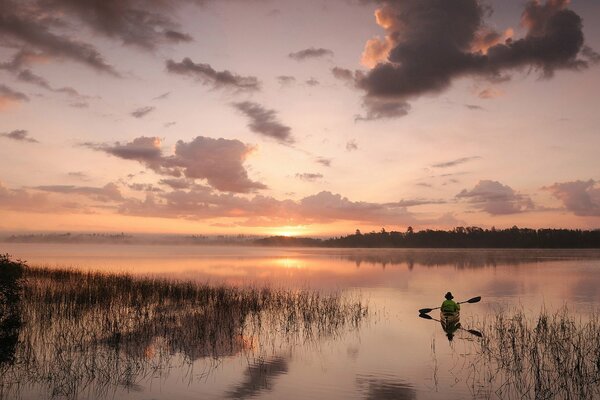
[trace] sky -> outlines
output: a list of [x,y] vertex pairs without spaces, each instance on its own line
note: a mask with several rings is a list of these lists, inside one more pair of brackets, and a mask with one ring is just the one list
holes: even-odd
[[0,0],[0,231],[65,231],[296,235],[308,236],[345,234],[360,230],[450,229],[456,226],[600,229],[600,114],[597,107],[600,82],[600,3],[594,0],[503,1],[451,0]]

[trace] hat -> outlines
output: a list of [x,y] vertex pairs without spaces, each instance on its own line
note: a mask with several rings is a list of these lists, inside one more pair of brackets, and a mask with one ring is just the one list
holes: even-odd
[[446,299],[450,300],[454,298],[451,292],[447,292],[445,296]]

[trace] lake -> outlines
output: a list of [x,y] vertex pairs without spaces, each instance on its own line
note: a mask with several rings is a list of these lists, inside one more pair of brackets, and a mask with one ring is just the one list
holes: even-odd
[[[457,330],[451,342],[438,322],[417,317],[419,308],[440,306],[446,292],[450,290],[459,301],[482,295],[481,302],[461,306],[461,327],[476,329],[499,312],[518,309],[534,317],[543,309],[551,313],[565,307],[582,320],[593,314],[600,299],[600,252],[595,250],[457,250],[415,249],[336,249],[114,245],[11,244],[0,244],[0,251],[28,261],[30,265],[70,267],[82,270],[117,272],[226,285],[315,290],[360,298],[368,302],[370,315],[357,326],[311,340],[273,341],[271,345],[242,350],[218,357],[198,357],[189,363],[174,353],[167,368],[134,376],[132,382],[106,389],[105,398],[150,399],[192,399],[260,398],[265,399],[445,399],[500,398],[479,381],[472,360],[479,338],[463,329]],[[0,397],[17,394],[23,398],[47,398],[38,386],[29,387],[25,384],[18,392],[0,389]],[[77,398],[93,398],[98,395],[86,388],[75,391]],[[438,319],[439,311],[430,314]]]

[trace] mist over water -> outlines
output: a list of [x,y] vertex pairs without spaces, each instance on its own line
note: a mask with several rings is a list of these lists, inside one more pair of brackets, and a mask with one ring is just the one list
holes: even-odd
[[[194,322],[193,318],[175,327],[164,324],[165,335],[139,348],[129,347],[125,354],[138,354],[134,364],[163,360],[153,368],[130,374],[130,381],[111,381],[105,393],[107,397],[142,399],[226,398],[419,399],[495,398],[496,387],[487,387],[477,380],[485,376],[479,359],[480,339],[465,330],[458,330],[450,343],[438,322],[418,318],[418,308],[439,306],[446,292],[451,290],[458,301],[481,295],[483,300],[476,304],[464,304],[461,309],[461,325],[467,329],[480,329],[490,323],[497,313],[518,310],[534,319],[542,310],[552,313],[567,308],[573,317],[585,319],[591,315],[600,299],[600,252],[591,250],[459,250],[318,249],[231,247],[21,244],[3,245],[1,251],[26,260],[31,266],[70,267],[85,271],[126,272],[139,277],[157,277],[201,283],[224,284],[242,289],[250,287],[289,290],[313,290],[326,294],[339,294],[368,303],[369,315],[359,324],[313,337],[309,340],[286,340],[280,328],[264,326],[259,347],[253,347],[244,342],[224,341],[221,347],[231,349],[217,354],[206,349],[190,357],[183,344],[173,346],[173,337],[194,339],[186,325]],[[35,385],[21,393],[24,398],[39,398],[44,386]],[[94,398],[88,387],[70,398]],[[99,350],[95,355],[109,362],[108,354]],[[0,390],[0,397],[7,398],[9,392]],[[440,312],[434,311],[430,314],[437,319]],[[57,392],[56,398],[70,397]],[[473,364],[482,369],[474,373]],[[149,348],[156,352],[148,357]]]

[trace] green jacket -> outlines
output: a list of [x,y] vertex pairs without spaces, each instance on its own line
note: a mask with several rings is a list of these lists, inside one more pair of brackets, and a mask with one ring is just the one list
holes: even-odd
[[452,300],[446,300],[442,303],[441,307],[441,311],[444,312],[455,312],[460,310],[460,305]]

